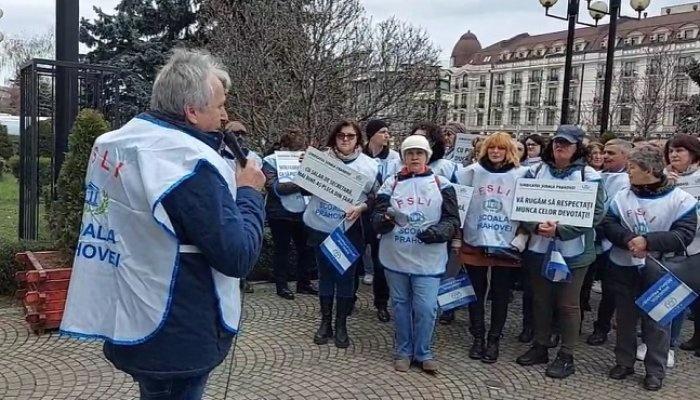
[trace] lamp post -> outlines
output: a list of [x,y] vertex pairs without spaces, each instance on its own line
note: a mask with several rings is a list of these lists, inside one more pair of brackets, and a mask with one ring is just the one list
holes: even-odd
[[[610,16],[606,63],[606,70],[601,127],[601,134],[607,130],[608,125],[613,66],[616,41],[617,22],[621,8],[621,0],[610,0],[610,9],[604,1],[596,1],[586,0],[588,12],[595,23],[593,24],[581,21],[579,17],[580,0],[568,0],[567,17],[558,16],[550,13],[550,8],[556,4],[559,0],[539,0],[540,4],[546,9],[546,15],[557,19],[568,21],[568,30],[564,79],[564,91],[562,101],[561,124],[568,124],[570,78],[572,70],[573,44],[576,24],[592,27],[597,27],[600,20],[606,15]],[[637,19],[641,18],[641,14],[649,5],[651,0],[630,0],[630,5],[638,14]]]

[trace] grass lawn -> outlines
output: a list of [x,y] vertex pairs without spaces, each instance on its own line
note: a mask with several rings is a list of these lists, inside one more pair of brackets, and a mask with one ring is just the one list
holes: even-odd
[[[7,242],[18,241],[19,207],[19,183],[15,177],[10,173],[5,173],[0,179],[0,241]],[[44,240],[48,239],[49,235],[44,214],[44,205],[40,203],[39,212],[39,239]]]
[[16,178],[10,173],[5,173],[0,179],[0,240],[5,241],[13,241],[17,240],[18,234],[19,191],[19,184]]

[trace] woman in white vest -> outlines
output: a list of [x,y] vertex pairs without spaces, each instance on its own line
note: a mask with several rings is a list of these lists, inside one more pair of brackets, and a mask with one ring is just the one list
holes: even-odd
[[[508,133],[500,132],[491,135],[484,140],[478,162],[463,169],[457,174],[458,184],[474,187],[474,192],[468,209],[463,231],[462,263],[464,262],[478,300],[469,305],[470,329],[474,341],[469,353],[470,358],[479,359],[486,363],[492,363],[497,360],[499,353],[499,343],[506,320],[510,291],[512,267],[520,265],[518,251],[511,245],[520,223],[510,220],[509,214],[513,204],[516,181],[525,175],[528,169],[520,167],[515,144]],[[492,295],[491,320],[487,347],[485,342],[486,332],[484,306],[487,287]]]
[[[341,275],[323,254],[320,245],[336,227],[342,224],[350,241],[359,252],[365,243],[360,215],[369,208],[368,202],[372,201],[377,186],[378,166],[376,161],[362,153],[363,137],[359,126],[353,121],[343,120],[333,127],[326,143],[328,155],[339,160],[349,167],[365,176],[367,182],[358,205],[346,210],[342,210],[316,196],[311,196],[309,203],[303,215],[303,220],[309,232],[309,243],[314,249],[319,273],[319,298],[322,317],[320,325],[314,337],[314,342],[319,345],[327,343],[330,338],[334,337],[335,345],[340,348],[348,348],[349,342],[346,325],[346,319],[353,307],[356,282],[355,273],[358,261],[356,261]],[[337,304],[335,326],[335,336],[331,325],[334,296]]]
[[525,166],[529,166],[537,164],[541,162],[541,154],[546,146],[546,141],[543,137],[538,134],[532,134],[527,136],[523,142],[525,151],[521,160],[521,165]]
[[[669,180],[681,188],[687,186],[700,184],[700,142],[696,137],[685,134],[677,134],[667,142],[664,149],[664,157],[667,164],[665,172]],[[685,313],[681,313],[673,322],[671,332],[671,350],[669,354],[669,361],[675,361],[675,355],[673,350],[679,346],[684,350],[696,350],[696,355],[700,356],[700,302],[696,301],[691,307],[694,318],[694,333],[692,338],[684,343],[680,344],[680,336],[683,322],[685,318]],[[687,249],[690,256],[700,254],[700,229],[695,239]]]
[[[604,190],[599,174],[587,165],[587,151],[583,142],[584,132],[575,125],[561,125],[553,139],[542,154],[543,162],[532,167],[526,177],[540,179],[580,182],[595,182],[597,186],[596,200],[593,211],[593,227],[587,228],[559,224],[554,220],[539,223],[526,223],[520,224],[531,234],[527,250],[523,256],[523,264],[530,270],[530,280],[533,290],[534,322],[534,341],[532,347],[515,361],[519,364],[527,366],[549,362],[547,345],[550,341],[553,313],[556,307],[558,321],[561,331],[561,347],[556,358],[546,369],[546,375],[553,378],[565,378],[575,372],[573,355],[580,328],[580,291],[589,265],[595,260],[594,237],[594,227],[604,218]],[[553,283],[542,275],[542,264],[553,240],[571,272],[571,280],[567,283],[561,282]]]
[[[633,151],[629,160],[630,187],[619,192],[612,201],[603,224],[605,235],[613,244],[610,254],[612,287],[615,295],[617,330],[617,342],[615,348],[616,365],[609,372],[610,378],[620,380],[633,373],[637,346],[637,323],[640,316],[635,300],[662,276],[653,268],[644,266],[652,261],[645,260],[648,254],[660,259],[661,254],[671,252],[682,253],[696,236],[697,218],[697,200],[691,195],[671,184],[663,173],[664,165],[660,150],[649,145]],[[643,386],[648,390],[659,390],[663,384],[670,342],[670,327],[663,327],[646,314],[642,314],[642,338],[648,349],[644,358],[646,373]]]
[[[265,157],[262,169],[266,176],[266,183],[265,188],[267,192],[265,206],[266,215],[272,236],[274,248],[273,269],[277,295],[288,300],[294,299],[294,294],[288,287],[287,283],[290,266],[290,242],[294,242],[297,254],[296,273],[296,294],[304,294],[317,295],[318,291],[311,283],[314,265],[313,252],[307,243],[307,235],[302,219],[307,200],[302,194],[302,189],[291,181],[291,176],[280,173],[276,152]],[[298,152],[306,149],[306,137],[299,129],[291,129],[280,137],[280,151],[287,151]]]
[[378,193],[372,219],[375,230],[381,234],[379,256],[385,271],[395,316],[395,354],[394,369],[403,372],[408,371],[412,361],[420,363],[424,372],[435,373],[438,367],[431,349],[431,341],[438,309],[437,298],[441,278],[445,272],[448,255],[447,245],[459,225],[459,215],[455,190],[445,179],[435,174],[426,164],[433,152],[424,136],[412,135],[404,140],[401,150],[404,167],[384,183]]
[[432,153],[428,161],[428,167],[436,174],[445,178],[452,183],[456,183],[456,174],[460,167],[460,165],[452,161],[445,158],[446,154],[446,142],[443,134],[438,126],[429,122],[422,122],[413,127],[409,135],[418,135],[426,137],[429,143]]

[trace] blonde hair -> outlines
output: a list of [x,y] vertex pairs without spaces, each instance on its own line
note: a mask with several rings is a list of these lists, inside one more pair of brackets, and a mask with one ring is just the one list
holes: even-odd
[[510,134],[503,132],[496,132],[486,137],[480,144],[479,155],[477,161],[479,161],[488,156],[488,149],[492,147],[501,147],[506,149],[505,163],[510,163],[517,167],[520,163],[516,145]]

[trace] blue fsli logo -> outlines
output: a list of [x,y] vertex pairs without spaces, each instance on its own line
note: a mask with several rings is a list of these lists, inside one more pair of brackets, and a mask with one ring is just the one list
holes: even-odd
[[426,220],[426,218],[422,212],[418,211],[411,213],[408,217],[408,221],[411,226],[415,227],[419,227],[423,225],[423,224]]
[[85,204],[94,207],[96,207],[99,205],[100,189],[95,185],[91,182],[85,187]]
[[491,199],[485,200],[483,203],[483,209],[486,211],[495,213],[499,212],[503,209],[503,205],[501,201],[497,199]]

